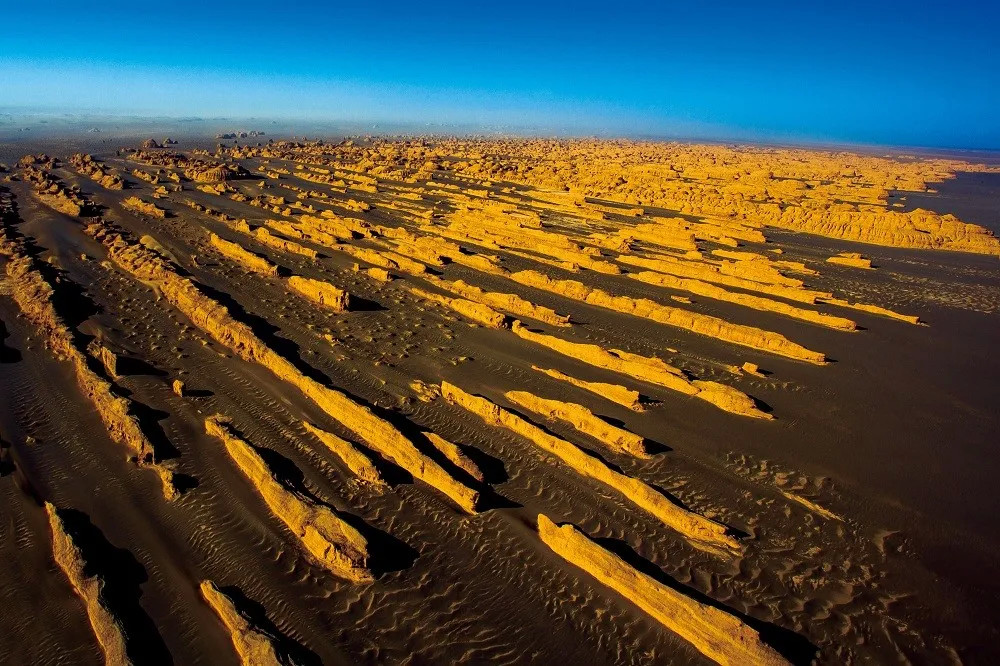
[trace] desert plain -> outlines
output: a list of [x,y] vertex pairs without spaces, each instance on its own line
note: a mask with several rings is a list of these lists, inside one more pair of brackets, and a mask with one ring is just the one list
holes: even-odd
[[1000,161],[979,155],[603,140],[380,138],[313,140],[227,135],[220,141],[162,140],[20,148],[0,170],[0,555],[0,662],[14,664],[265,664],[446,663],[689,664],[995,663],[1000,656],[1000,491],[1000,356]]

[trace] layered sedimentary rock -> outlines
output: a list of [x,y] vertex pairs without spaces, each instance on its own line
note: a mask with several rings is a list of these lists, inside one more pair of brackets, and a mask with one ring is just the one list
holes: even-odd
[[281,520],[320,563],[335,574],[355,582],[369,582],[374,579],[368,567],[368,545],[366,539],[353,527],[331,510],[288,488],[277,478],[257,451],[247,442],[235,434],[225,417],[216,415],[205,420],[206,432],[222,440],[232,459],[257,490],[274,515]]
[[577,404],[542,398],[526,391],[507,391],[504,396],[513,403],[551,420],[563,420],[578,430],[595,438],[614,450],[640,457],[648,457],[644,437],[612,425],[596,416],[588,408]]
[[334,434],[319,428],[307,422],[301,423],[306,431],[312,434],[329,449],[361,480],[376,485],[385,485],[384,479],[373,461],[349,441],[345,440]]
[[601,382],[589,382],[572,377],[555,369],[544,369],[533,365],[532,369],[543,373],[551,377],[584,389],[637,412],[643,412],[644,408],[641,402],[641,397],[638,391],[631,390],[619,385]]
[[949,214],[943,215],[920,209],[904,213],[893,211],[814,210],[798,206],[789,206],[778,214],[767,217],[766,223],[772,226],[841,239],[886,246],[906,248],[951,250],[1000,256],[1000,240],[989,230],[977,225],[964,223]]
[[656,358],[645,357],[620,350],[606,350],[597,345],[585,343],[576,343],[532,331],[516,320],[510,329],[521,338],[537,343],[562,354],[604,369],[625,375],[707,401],[726,411],[756,418],[771,419],[770,415],[759,410],[752,398],[735,389],[715,382],[702,380],[690,380],[679,370]]
[[510,278],[522,284],[542,289],[593,305],[644,318],[732,343],[750,347],[795,359],[820,364],[825,363],[825,354],[808,349],[787,339],[783,335],[749,326],[734,324],[718,318],[671,306],[662,305],[648,299],[637,299],[613,295],[600,289],[592,288],[574,280],[554,280],[536,271],[523,271],[511,274]]
[[188,279],[177,274],[164,259],[141,245],[126,241],[124,237],[100,224],[90,225],[87,230],[107,248],[109,258],[117,265],[140,281],[156,286],[168,302],[199,327],[244,360],[267,367],[275,376],[297,388],[327,414],[355,433],[373,449],[394,462],[417,478],[441,491],[467,512],[474,512],[480,494],[453,478],[439,465],[425,456],[396,428],[341,392],[323,385],[302,373],[295,365],[266,346],[249,327],[233,318],[225,307],[204,294]]
[[231,259],[248,270],[269,277],[276,277],[278,273],[277,266],[266,259],[247,250],[237,243],[223,239],[213,233],[210,236],[210,244],[221,254]]
[[507,319],[502,314],[481,303],[459,298],[454,298],[410,286],[410,292],[421,299],[442,305],[466,317],[471,320],[490,328],[503,328]]
[[107,606],[103,593],[104,581],[97,576],[88,573],[86,559],[68,532],[54,504],[46,502],[45,507],[47,513],[52,536],[54,560],[69,580],[75,592],[83,602],[93,631],[105,655],[105,663],[109,666],[131,666],[132,662],[127,653],[126,638],[119,620]]
[[317,303],[337,312],[344,312],[348,310],[350,301],[348,292],[323,281],[306,278],[299,276],[290,276],[287,282],[288,286],[296,292]]
[[739,542],[727,534],[726,527],[700,515],[683,509],[643,482],[614,470],[598,459],[568,441],[558,438],[484,398],[472,395],[447,382],[442,382],[442,396],[450,403],[461,407],[482,418],[486,423],[507,429],[523,437],[559,459],[578,473],[603,483],[687,538],[694,546],[716,554],[724,555],[740,551]]
[[699,602],[639,571],[611,552],[597,544],[571,524],[558,526],[545,515],[538,514],[538,529],[541,540],[563,559],[591,575],[602,584],[612,589],[689,643],[707,657],[724,666],[786,666],[788,661],[762,640],[759,633],[734,615],[715,607]]
[[228,630],[235,649],[243,666],[290,666],[291,663],[279,648],[277,638],[254,625],[247,616],[238,609],[229,596],[222,592],[214,582],[206,580],[201,583],[199,587],[203,599],[213,610]]

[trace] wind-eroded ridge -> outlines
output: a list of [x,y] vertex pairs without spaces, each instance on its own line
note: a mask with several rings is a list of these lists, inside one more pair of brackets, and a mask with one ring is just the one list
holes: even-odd
[[[948,637],[926,624],[927,609],[895,602],[916,597],[885,547],[913,562],[909,543],[857,511],[839,484],[734,450],[749,440],[809,443],[846,402],[868,396],[840,391],[855,370],[853,355],[935,334],[922,299],[900,289],[909,265],[882,250],[1000,255],[1000,241],[985,229],[948,215],[899,207],[898,193],[925,192],[962,171],[994,172],[996,167],[935,158],[882,157],[818,151],[611,141],[351,139],[342,141],[277,141],[179,150],[152,142],[103,154],[27,155],[11,168],[0,165],[0,362],[11,369],[10,410],[0,413],[0,486],[18,544],[43,543],[83,604],[44,599],[38,623],[80,613],[91,633],[65,637],[68,653],[102,650],[107,663],[130,664],[142,648],[126,630],[139,622],[168,647],[161,661],[272,664],[346,662],[518,663],[561,659],[578,663],[644,663],[704,657],[721,664],[845,663],[957,655]],[[111,567],[54,506],[79,506],[148,570],[122,600]],[[801,407],[811,397],[821,402],[820,415]]]

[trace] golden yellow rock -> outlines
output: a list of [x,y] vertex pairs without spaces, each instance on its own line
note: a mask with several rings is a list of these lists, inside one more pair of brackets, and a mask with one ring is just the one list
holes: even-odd
[[527,391],[507,391],[504,396],[511,402],[524,408],[541,415],[548,419],[564,420],[578,430],[593,437],[613,449],[639,457],[649,457],[643,437],[608,423],[594,415],[590,410],[581,405],[554,400],[541,398]]
[[351,443],[334,434],[320,429],[303,420],[302,424],[306,431],[312,434],[329,449],[340,458],[343,463],[360,479],[375,485],[385,485],[385,481],[372,460]]
[[201,583],[199,587],[202,597],[213,610],[229,631],[233,645],[244,666],[285,666],[289,663],[279,651],[275,637],[271,636],[252,624],[248,618],[238,609],[230,598],[220,590],[214,582],[206,580]]
[[297,276],[290,276],[287,283],[292,289],[313,301],[337,312],[343,312],[349,310],[349,293],[326,282]]
[[75,592],[83,602],[93,631],[105,655],[105,663],[109,666],[131,666],[132,662],[127,653],[125,636],[120,622],[106,605],[103,592],[104,582],[98,577],[87,572],[87,564],[82,553],[66,530],[65,526],[54,505],[46,501],[45,506],[53,541],[53,555],[57,564],[69,580]]
[[210,236],[210,244],[223,255],[231,259],[248,270],[269,277],[277,277],[278,273],[277,267],[266,259],[248,251],[237,243],[225,240],[213,233]]
[[459,446],[447,440],[432,432],[425,432],[424,434],[428,441],[450,461],[457,467],[469,474],[472,478],[481,483],[484,482],[484,476],[478,465],[463,452]]
[[453,298],[414,287],[409,287],[410,292],[424,300],[443,305],[476,322],[490,328],[503,328],[507,319],[504,316],[484,304],[458,298]]
[[734,615],[695,600],[639,571],[614,554],[598,545],[571,524],[558,526],[545,515],[538,514],[538,529],[541,540],[566,561],[588,573],[602,584],[612,589],[689,643],[707,657],[724,666],[779,666],[788,664],[784,658],[762,640],[758,632]]
[[555,369],[544,369],[533,365],[532,369],[543,373],[551,377],[584,389],[637,412],[643,412],[644,408],[641,402],[641,397],[638,391],[631,390],[619,385],[600,382],[589,382],[572,377]]
[[859,253],[846,252],[842,252],[837,255],[827,258],[825,262],[851,267],[865,269],[873,269],[871,263],[871,259],[865,258]]
[[442,382],[442,395],[449,403],[457,405],[477,415],[489,424],[508,429],[532,442],[582,475],[603,483],[687,538],[694,546],[720,556],[729,556],[741,550],[739,542],[727,534],[727,527],[705,517],[682,508],[643,482],[614,470],[598,459],[569,442],[549,434],[537,426],[485,399],[468,393],[447,382]]
[[259,493],[273,513],[287,526],[313,556],[330,571],[346,579],[359,583],[372,581],[373,577],[368,567],[368,543],[359,532],[330,509],[290,490],[278,480],[257,451],[247,442],[236,435],[225,418],[218,414],[205,420],[206,431],[224,442],[229,455]]
[[582,283],[570,280],[555,280],[535,271],[523,271],[509,275],[510,278],[524,285],[546,290],[593,305],[651,320],[729,342],[813,363],[821,364],[825,362],[825,355],[808,349],[789,340],[779,333],[763,330],[755,327],[731,323],[722,319],[671,306],[662,305],[648,299],[634,299],[622,296],[615,296],[600,289],[587,287]]
[[516,320],[510,329],[518,336],[568,356],[601,368],[622,374],[705,400],[726,411],[755,418],[772,419],[771,415],[761,411],[750,397],[736,390],[714,382],[702,380],[691,381],[679,370],[656,358],[645,357],[620,350],[605,350],[597,345],[571,342],[543,334],[533,332]]
[[162,219],[166,217],[166,211],[158,207],[154,204],[146,202],[134,196],[123,200],[122,205],[139,213],[152,217]]

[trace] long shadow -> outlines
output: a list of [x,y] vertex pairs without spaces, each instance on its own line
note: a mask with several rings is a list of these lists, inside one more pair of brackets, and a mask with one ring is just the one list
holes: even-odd
[[762,640],[772,647],[793,664],[810,664],[817,654],[818,648],[806,638],[792,631],[771,623],[757,619],[728,607],[697,590],[682,584],[665,573],[657,566],[637,553],[624,541],[612,538],[595,538],[595,543],[612,552],[631,566],[664,585],[698,602],[718,609],[738,618],[759,633]]
[[300,355],[301,346],[289,339],[276,335],[280,328],[270,323],[261,317],[248,313],[232,296],[225,292],[206,285],[202,282],[195,282],[196,287],[205,294],[225,306],[233,318],[249,327],[254,334],[271,349],[293,364],[299,372],[325,386],[329,386],[329,380],[323,373],[301,360]]
[[351,294],[349,306],[349,311],[354,312],[374,312],[387,310],[386,307],[375,301]]
[[[318,497],[306,487],[304,474],[294,462],[275,450],[250,444],[267,466],[283,485],[313,503],[327,508],[360,532],[368,542],[370,559],[369,567],[376,576],[386,572],[401,570],[411,567],[418,554],[417,551],[401,540],[369,524],[359,517],[335,507]],[[243,434],[230,424],[230,428],[241,438],[247,441]]]
[[15,363],[21,361],[23,357],[20,351],[6,345],[5,341],[10,335],[4,322],[0,319],[0,363]]
[[322,662],[316,654],[304,646],[284,635],[267,616],[265,608],[260,604],[244,595],[242,591],[236,586],[225,586],[218,589],[229,598],[239,613],[249,621],[253,626],[269,636],[275,643],[279,652],[288,658],[288,662],[297,666],[322,666]]
[[123,356],[119,355],[117,358],[116,367],[117,374],[124,376],[143,375],[157,377],[167,377],[168,373],[158,368],[145,360],[133,357]]
[[140,605],[141,585],[149,579],[141,563],[129,551],[114,547],[92,523],[85,513],[71,509],[61,509],[58,513],[74,543],[78,546],[85,560],[85,575],[98,577],[104,582],[100,597],[119,622],[126,638],[126,650],[133,664],[173,665],[173,660],[155,625]]

